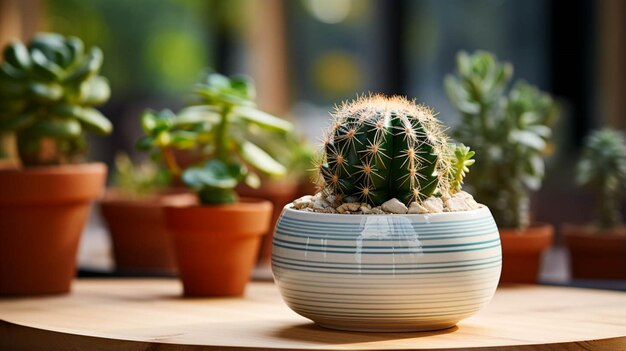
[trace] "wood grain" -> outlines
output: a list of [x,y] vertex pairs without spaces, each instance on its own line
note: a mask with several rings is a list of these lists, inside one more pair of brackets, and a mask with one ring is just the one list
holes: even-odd
[[203,350],[223,348],[320,349],[370,350],[387,349],[451,350],[471,348],[480,350],[626,350],[626,293],[554,287],[512,286],[499,289],[490,305],[483,311],[453,328],[436,332],[408,333],[367,333],[331,331],[318,327],[289,310],[280,299],[276,287],[270,283],[251,283],[244,298],[200,299],[180,299],[181,288],[177,280],[170,279],[131,279],[127,280],[84,280],[75,282],[73,294],[66,296],[4,299],[0,301],[0,350],[27,350],[36,349],[59,350],[78,349],[101,350]]

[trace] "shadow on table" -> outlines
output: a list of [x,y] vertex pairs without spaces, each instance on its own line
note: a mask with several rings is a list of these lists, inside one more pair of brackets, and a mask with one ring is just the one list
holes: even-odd
[[459,329],[457,326],[445,329],[433,331],[415,332],[363,332],[341,331],[324,328],[312,323],[305,323],[282,328],[271,336],[290,340],[316,343],[337,344],[360,343],[384,341],[398,339],[405,339],[426,337],[452,333]]

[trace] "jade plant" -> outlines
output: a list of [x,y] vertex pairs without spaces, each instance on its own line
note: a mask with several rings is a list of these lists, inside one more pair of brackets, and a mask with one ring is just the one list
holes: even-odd
[[473,163],[471,159],[473,152],[463,145],[450,145],[442,127],[430,108],[416,104],[402,97],[387,97],[380,95],[359,97],[355,102],[341,104],[333,113],[333,121],[324,138],[322,156],[318,165],[323,195],[334,195],[340,202],[350,198],[377,206],[394,197],[408,205],[412,202],[420,202],[430,196],[446,196],[459,190],[468,167]]
[[461,114],[461,122],[454,136],[477,152],[477,163],[467,181],[480,201],[490,208],[500,227],[525,229],[529,224],[529,192],[539,189],[544,175],[544,159],[549,151],[553,125],[557,116],[557,107],[551,97],[537,88],[522,81],[516,82],[507,94],[506,90],[512,76],[513,69],[511,64],[500,62],[490,53],[480,51],[470,55],[464,52],[457,54],[457,75],[448,75],[445,79],[445,86],[449,99]]
[[577,165],[577,184],[588,187],[596,195],[595,216],[594,226],[602,230],[613,229],[622,224],[619,207],[626,188],[626,143],[623,133],[608,128],[592,132],[586,139],[581,158]]
[[286,167],[287,174],[286,178],[290,181],[303,181],[308,182],[315,174],[311,166],[314,162],[316,155],[315,147],[294,130],[280,135],[269,135],[261,130],[254,132],[250,139],[254,143],[262,148],[276,160]]
[[155,163],[150,162],[138,163],[134,163],[127,154],[121,153],[116,155],[114,162],[115,167],[112,178],[113,183],[117,190],[126,196],[132,198],[139,198],[155,194],[167,188],[171,183],[171,178],[169,173],[162,167]]
[[[137,146],[143,150],[155,150],[174,177],[180,177],[184,184],[196,191],[202,204],[222,204],[236,202],[238,197],[234,189],[241,181],[256,189],[260,184],[259,174],[270,176],[283,176],[286,172],[286,168],[273,158],[263,149],[249,140],[252,133],[263,133],[279,135],[290,132],[293,126],[288,122],[257,109],[254,102],[255,94],[254,86],[248,78],[243,76],[226,77],[220,74],[212,73],[202,82],[196,86],[193,104],[176,114],[166,110],[160,112],[146,111],[140,119],[146,135],[138,141]],[[203,163],[182,169],[176,159],[175,150],[193,149],[200,150],[203,156]]]
[[76,162],[85,152],[85,130],[99,134],[109,134],[113,128],[111,124],[95,107],[109,100],[110,90],[107,79],[98,75],[104,58],[102,52],[97,46],[86,50],[82,41],[75,37],[67,37],[52,33],[39,33],[27,45],[15,40],[5,47],[3,55],[4,59],[0,67],[0,133],[16,133],[17,149],[22,163],[26,166],[49,165]]

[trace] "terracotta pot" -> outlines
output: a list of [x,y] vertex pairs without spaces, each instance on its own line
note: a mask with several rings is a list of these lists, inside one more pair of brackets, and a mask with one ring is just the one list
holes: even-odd
[[262,200],[242,199],[239,203],[213,206],[197,206],[195,198],[178,195],[178,205],[172,201],[165,209],[166,224],[174,244],[175,254],[184,289],[184,296],[231,296],[243,294],[255,264],[262,236],[269,230],[272,210],[272,203]]
[[273,206],[272,218],[270,227],[263,237],[259,251],[258,260],[260,264],[268,264],[271,260],[273,230],[284,206],[295,199],[298,190],[299,184],[295,182],[283,181],[264,181],[260,189],[253,189],[242,185],[237,188],[237,193],[242,196],[262,199],[270,201]]
[[68,292],[75,273],[76,255],[80,236],[83,230],[89,211],[91,201],[101,194],[106,178],[106,165],[99,163],[93,164],[55,166],[20,170],[4,170],[0,172],[0,295],[23,295],[64,293]]
[[543,223],[533,223],[529,228],[522,230],[503,228],[499,228],[503,257],[503,266],[500,283],[523,283],[532,284],[537,283],[542,261],[542,254],[551,246],[553,237],[554,229],[552,225]]
[[570,261],[572,277],[578,279],[626,279],[626,227],[620,227],[613,230],[598,230],[590,226],[585,226],[569,224],[564,224],[561,229],[564,237],[565,243],[570,252]]
[[143,273],[159,273],[172,274],[176,272],[176,267],[173,250],[165,225],[163,210],[168,195],[183,192],[179,190],[173,190],[162,193],[140,198],[130,198],[115,189],[109,189],[101,204],[101,212],[107,224],[112,241],[113,254],[117,270],[126,272]]

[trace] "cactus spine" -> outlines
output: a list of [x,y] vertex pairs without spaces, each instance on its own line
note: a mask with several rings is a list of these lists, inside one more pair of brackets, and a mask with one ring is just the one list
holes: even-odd
[[448,175],[450,168],[450,161],[447,155],[449,147],[442,127],[430,108],[417,104],[402,97],[387,97],[379,95],[359,97],[353,102],[341,104],[332,114],[333,122],[325,136],[322,157],[319,167],[322,183],[322,191],[327,195],[334,195],[340,200],[349,197],[354,197],[363,202],[376,206],[394,197],[407,204],[413,201],[419,201],[437,192],[447,193],[449,189]]

